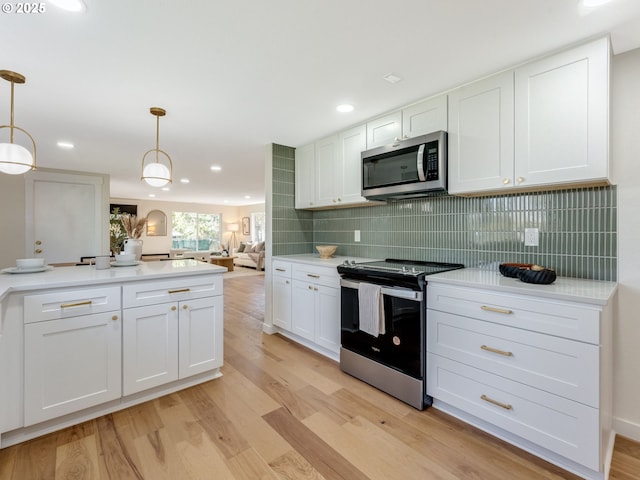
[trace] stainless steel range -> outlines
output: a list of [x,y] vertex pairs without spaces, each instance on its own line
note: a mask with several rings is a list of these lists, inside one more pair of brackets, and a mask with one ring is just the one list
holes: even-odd
[[459,264],[388,259],[383,261],[357,263],[348,261],[337,267],[341,280],[341,337],[340,366],[343,371],[372,385],[421,410],[431,405],[432,399],[426,393],[426,300],[427,276],[433,274],[465,267]]

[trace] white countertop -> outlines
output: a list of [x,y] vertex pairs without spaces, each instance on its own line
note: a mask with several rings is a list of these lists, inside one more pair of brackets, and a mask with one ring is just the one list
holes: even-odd
[[272,259],[297,263],[302,263],[316,265],[332,266],[336,267],[341,264],[346,260],[358,262],[362,262],[375,261],[376,259],[346,256],[335,256],[325,259],[319,257],[319,254],[301,254],[297,255],[285,255],[272,257]]
[[613,296],[617,288],[617,283],[613,282],[590,280],[565,277],[558,277],[554,283],[549,285],[539,285],[525,283],[515,278],[504,277],[498,271],[473,268],[466,268],[427,276],[428,283],[439,283],[467,287],[476,287],[501,292],[535,296],[553,299],[572,301],[601,305],[606,305]]
[[172,261],[163,261],[141,262],[137,266],[125,267],[114,267],[102,270],[96,270],[94,266],[79,266],[57,267],[41,273],[32,273],[12,274],[4,273],[0,274],[0,301],[10,292],[29,291],[74,286],[107,284],[161,278],[169,278],[190,275],[213,274],[221,274],[227,271],[226,267],[217,266],[194,260],[174,260]]

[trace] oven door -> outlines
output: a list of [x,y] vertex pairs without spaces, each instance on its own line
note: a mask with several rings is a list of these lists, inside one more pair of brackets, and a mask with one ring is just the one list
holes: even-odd
[[424,292],[401,288],[382,286],[386,334],[375,337],[359,329],[358,280],[341,279],[341,344],[343,348],[351,351],[418,379],[424,379],[425,337],[425,310],[423,300]]

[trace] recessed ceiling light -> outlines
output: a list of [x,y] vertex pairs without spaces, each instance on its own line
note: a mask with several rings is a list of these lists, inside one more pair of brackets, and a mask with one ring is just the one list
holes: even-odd
[[341,113],[348,113],[353,111],[354,110],[354,106],[350,104],[341,104],[336,107],[336,110]]
[[163,191],[167,191],[166,192],[170,191],[170,188],[168,187],[164,187],[160,189]]
[[81,0],[48,0],[48,2],[64,10],[71,12],[82,12],[86,10],[86,4]]
[[249,199],[252,197],[249,195],[245,195],[244,197],[245,199]]
[[384,74],[383,79],[386,81],[392,84],[394,84],[399,82],[403,79],[402,78],[392,73],[389,73],[385,75]]
[[187,184],[191,181],[187,178],[182,178],[181,180],[180,178],[180,182],[184,184]]
[[222,167],[217,165],[212,165],[210,168],[211,171],[221,171],[222,169]]
[[230,201],[228,200],[223,200],[223,203],[227,203]]
[[74,148],[74,144],[70,142],[60,141],[58,141],[57,144],[60,148],[71,149],[73,149]]
[[156,195],[152,193],[148,195],[150,198],[155,198]]

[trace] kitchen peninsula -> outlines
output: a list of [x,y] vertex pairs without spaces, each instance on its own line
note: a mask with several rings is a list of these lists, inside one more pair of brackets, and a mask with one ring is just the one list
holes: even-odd
[[219,377],[223,354],[223,286],[222,275],[227,269],[192,260],[141,262],[134,266],[98,270],[90,266],[59,267],[36,273],[0,276],[0,448],[11,445]]

